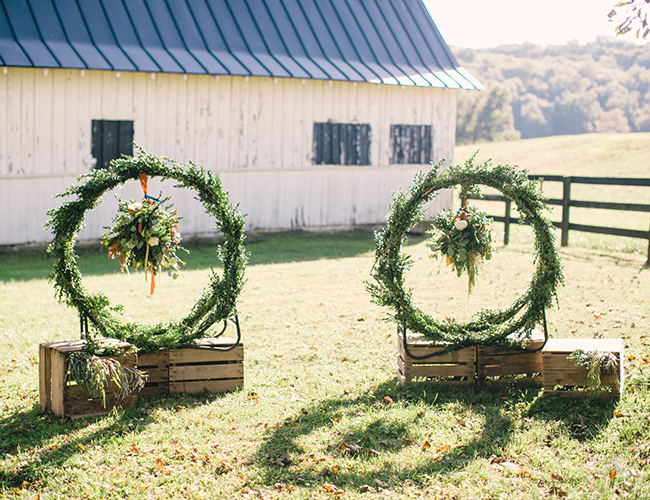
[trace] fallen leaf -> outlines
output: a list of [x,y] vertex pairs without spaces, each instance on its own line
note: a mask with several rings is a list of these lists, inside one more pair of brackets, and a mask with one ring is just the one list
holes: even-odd
[[383,400],[387,403],[390,404],[394,403],[394,400],[389,396],[384,396]]
[[426,442],[422,445],[421,450],[424,451],[431,447],[431,445],[428,441],[424,441]]
[[617,475],[615,470],[614,469],[610,469],[609,476],[612,480],[616,479]]
[[234,468],[230,463],[226,461],[222,461],[216,466],[215,473],[218,474],[223,474],[233,470]]
[[414,444],[412,440],[407,438],[403,438],[403,444],[407,446]]
[[374,481],[377,486],[381,488],[387,488],[388,485],[379,479],[375,479]]
[[446,452],[450,450],[451,448],[451,446],[447,444],[445,445],[443,445],[437,448],[436,447],[436,452]]
[[552,479],[559,481],[564,481],[564,479],[561,473],[552,473],[551,476]]
[[326,491],[330,493],[333,493],[339,490],[337,488],[335,485],[331,484],[322,484],[322,488]]
[[368,450],[368,454],[378,456],[382,454],[378,451],[374,449],[370,449]]

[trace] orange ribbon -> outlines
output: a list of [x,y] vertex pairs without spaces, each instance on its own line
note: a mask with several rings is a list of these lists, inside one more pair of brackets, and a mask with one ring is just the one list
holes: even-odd
[[141,173],[139,176],[140,181],[141,185],[143,191],[145,196],[147,195],[147,174],[145,173]]
[[153,264],[150,263],[151,273],[151,280],[150,295],[152,295],[154,294],[155,286],[155,280],[154,269]]

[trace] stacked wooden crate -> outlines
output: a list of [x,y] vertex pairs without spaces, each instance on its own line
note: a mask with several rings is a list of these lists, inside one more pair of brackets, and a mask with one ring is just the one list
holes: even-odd
[[[106,389],[105,407],[102,398],[92,398],[81,390],[74,382],[66,380],[68,368],[68,360],[71,353],[80,351],[85,344],[84,340],[74,340],[41,344],[39,351],[40,406],[42,411],[49,411],[60,417],[77,418],[108,413],[112,409],[116,407],[127,409],[134,406],[137,396],[133,395],[124,399],[119,398],[119,389],[113,381],[108,382]],[[98,342],[103,346],[118,350],[125,354],[105,357],[115,359],[126,367],[132,368],[136,366],[136,355],[131,344],[111,339],[103,339]]]
[[242,343],[235,345],[235,339],[218,337],[213,339],[202,339],[196,342],[195,346],[184,347],[177,349],[160,351],[155,353],[138,353],[137,365],[139,369],[146,372],[148,379],[145,387],[141,392],[142,396],[173,393],[228,392],[243,387],[243,364],[244,348]]
[[[475,368],[477,351],[475,347],[462,348],[451,352],[445,352],[447,348],[433,346],[419,334],[406,334],[407,346],[405,350],[403,337],[398,334],[397,378],[401,385],[411,382],[444,382],[450,384],[464,384],[475,383]],[[425,359],[418,359],[432,354],[436,355]]]
[[[549,339],[543,350],[543,374],[544,393],[572,397],[593,396],[610,397],[620,397],[623,390],[623,356],[624,342],[619,339]],[[577,366],[574,360],[568,358],[577,350],[592,352],[610,353],[617,360],[615,369],[601,373],[600,379],[601,387],[598,391],[587,391],[587,371],[585,367]]]
[[541,350],[544,345],[545,339],[543,332],[536,329],[531,333],[531,337],[524,350],[518,349],[501,349],[497,347],[478,346],[477,355],[477,376],[479,382],[489,384],[499,381],[509,382],[514,381],[542,384],[542,354]]

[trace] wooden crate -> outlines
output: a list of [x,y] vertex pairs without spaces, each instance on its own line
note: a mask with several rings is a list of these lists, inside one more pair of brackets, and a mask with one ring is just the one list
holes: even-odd
[[[130,408],[134,406],[137,396],[133,395],[123,400],[119,399],[117,386],[111,380],[106,389],[106,407],[103,406],[102,398],[92,398],[81,390],[74,382],[66,382],[66,375],[68,367],[68,358],[71,352],[80,351],[86,341],[82,340],[41,344],[39,351],[40,406],[42,411],[49,411],[60,417],[78,418],[87,416],[105,414],[115,407]],[[117,356],[111,356],[124,366],[133,368],[136,364],[136,353]],[[99,343],[112,347],[117,347],[124,351],[130,350],[133,346],[128,343],[110,339],[101,339]]]
[[[591,396],[595,395],[609,397],[619,397],[623,389],[623,341],[619,339],[550,339],[542,351],[544,394],[552,394],[572,397]],[[587,384],[587,373],[584,367],[576,366],[573,360],[567,358],[577,349],[588,351],[597,351],[613,353],[618,359],[618,372],[607,372],[601,373],[601,386],[606,387],[610,390],[597,392],[584,390]]]
[[[473,384],[475,380],[476,347],[464,348],[448,353],[422,360],[410,356],[404,348],[402,335],[398,335],[397,378],[401,385],[412,382],[416,379],[427,379],[422,381],[434,382],[438,381],[451,384]],[[414,356],[423,356],[435,353],[443,352],[446,348],[434,346],[419,334],[407,334],[407,349]]]
[[213,339],[202,339],[198,341],[196,346],[184,347],[178,349],[162,351],[153,354],[139,353],[137,363],[138,368],[146,373],[149,377],[145,387],[141,392],[141,396],[174,393],[225,392],[232,391],[243,387],[243,363],[244,347],[241,343],[231,350],[225,351],[213,348],[223,348],[231,346],[236,342],[232,338],[219,338]]
[[524,350],[503,350],[495,347],[479,346],[477,353],[477,376],[480,383],[490,384],[497,382],[525,382],[542,384],[542,354],[541,349],[544,345],[545,338],[543,332],[539,330],[533,330],[530,341]]

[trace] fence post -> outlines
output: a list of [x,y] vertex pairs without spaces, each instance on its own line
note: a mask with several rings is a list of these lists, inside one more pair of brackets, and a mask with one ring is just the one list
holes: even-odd
[[563,209],[562,213],[561,232],[561,246],[564,247],[568,246],[569,222],[570,195],[571,185],[571,177],[563,177],[563,194],[562,205]]
[[504,234],[504,245],[509,245],[509,232],[511,208],[511,200],[507,197],[505,201]]
[[647,260],[646,265],[649,266],[650,266],[650,230],[649,228],[648,235],[648,243]]

